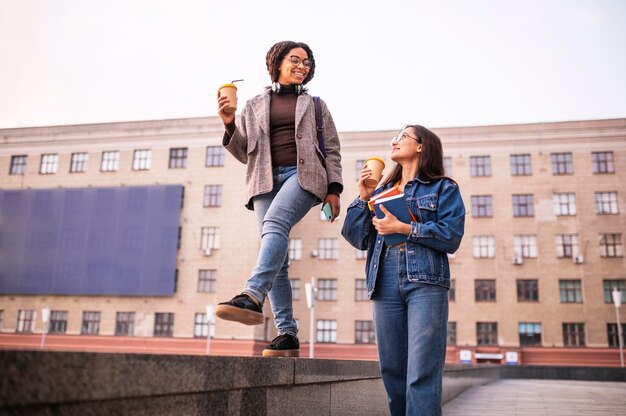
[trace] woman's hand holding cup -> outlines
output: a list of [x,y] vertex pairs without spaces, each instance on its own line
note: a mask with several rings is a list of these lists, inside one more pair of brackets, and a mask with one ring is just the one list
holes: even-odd
[[372,175],[372,170],[365,164],[361,170],[360,177],[358,182],[359,192],[359,197],[361,200],[368,201],[371,195],[374,191],[376,187],[376,184],[372,185],[372,181],[367,181]]
[[235,119],[235,112],[229,111],[231,107],[231,103],[230,99],[228,95],[222,94],[220,95],[218,91],[218,115],[221,119],[224,125],[232,123]]

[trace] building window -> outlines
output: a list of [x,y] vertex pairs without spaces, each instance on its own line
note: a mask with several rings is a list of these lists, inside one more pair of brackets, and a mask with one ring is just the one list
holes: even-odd
[[476,196],[471,196],[472,210],[472,217],[493,217],[492,204],[492,195],[478,195]]
[[538,280],[534,279],[517,279],[517,298],[518,302],[538,302],[539,298],[538,293]]
[[101,312],[97,311],[83,311],[81,330],[81,334],[90,335],[99,335],[99,326],[100,322]]
[[367,287],[366,283],[366,279],[355,279],[355,301],[366,301],[369,299]]
[[450,279],[450,288],[448,292],[448,298],[449,302],[453,302],[457,299],[455,299],[456,295],[456,279]]
[[316,333],[316,342],[325,343],[336,343],[337,333],[337,320],[317,320]]
[[576,202],[574,193],[554,193],[553,196],[553,211],[555,216],[561,216],[576,215]]
[[518,195],[512,195],[513,213],[514,217],[534,217],[534,196],[531,194],[520,194]]
[[111,172],[119,170],[119,151],[105,151],[102,153],[101,168],[101,172]]
[[484,177],[491,176],[490,156],[470,156],[470,171],[472,177]]
[[67,329],[68,311],[56,311],[54,310],[50,312],[50,321],[49,325],[48,332],[52,334],[65,334]]
[[29,333],[34,331],[35,323],[35,310],[30,309],[26,310],[19,310],[18,315],[18,319],[16,332],[21,333]]
[[557,234],[555,237],[555,241],[556,253],[558,258],[573,258],[579,254],[578,234]]
[[626,286],[626,279],[603,279],[603,284],[604,302],[608,304],[612,304],[613,302],[612,296],[612,292],[616,287],[617,290],[622,292],[622,304],[626,303]]
[[622,242],[621,243],[622,235],[620,234],[599,234],[600,257],[622,257],[623,253]]
[[116,317],[115,336],[134,336],[135,312],[116,312]]
[[497,345],[498,343],[497,322],[476,322],[477,345],[481,346],[490,345]]
[[444,157],[444,174],[449,177],[452,177],[453,173],[453,169],[452,158],[450,157]]
[[532,175],[531,162],[531,154],[517,154],[510,156],[510,160],[511,176],[527,176]]
[[150,170],[151,166],[151,149],[141,149],[139,150],[135,150],[134,152],[132,169],[136,171],[143,170]]
[[186,168],[187,160],[187,148],[171,148],[169,158],[169,169],[181,169]]
[[339,249],[338,238],[328,238],[326,239],[319,239],[318,245],[319,255],[320,260],[338,260]]
[[610,192],[595,192],[595,200],[596,214],[600,215],[607,214],[618,214],[619,212],[618,204],[617,199],[617,192],[612,191]]
[[220,248],[220,244],[219,227],[202,227],[201,232],[201,244],[200,248],[204,251],[208,250],[219,249]]
[[290,278],[289,281],[291,286],[292,294],[292,299],[295,300],[300,300],[301,294],[301,280],[298,278]]
[[206,185],[204,188],[204,192],[203,207],[218,207],[222,205],[222,195],[223,185]]
[[535,322],[521,322],[518,324],[519,340],[520,346],[541,346],[541,334],[542,332],[541,327],[541,323]]
[[365,160],[361,160],[361,159],[356,161],[355,166],[356,171],[355,173],[356,179],[356,181],[360,180],[361,171],[365,163]]
[[355,249],[355,256],[356,260],[366,260],[367,256],[367,250],[363,250]]
[[592,170],[594,174],[600,174],[615,173],[614,166],[613,155],[613,151],[606,151],[604,152],[592,152]]
[[224,166],[225,158],[225,149],[221,146],[208,146],[206,150],[206,156],[205,167],[215,167]]
[[43,154],[41,157],[40,174],[53,174],[57,172],[58,166],[58,154]]
[[476,279],[475,282],[475,302],[496,302],[496,283],[494,279]]
[[[619,347],[619,340],[618,327],[616,323],[607,323],[608,347]],[[622,345],[626,345],[626,324],[621,324],[622,340]]]
[[216,289],[216,278],[217,270],[207,270],[203,269],[198,271],[198,281],[197,292],[215,293]]
[[452,346],[458,345],[457,344],[457,323],[453,321],[448,321],[447,324],[447,345]]
[[525,258],[537,258],[537,240],[535,235],[515,235],[513,239],[514,252],[515,256]]
[[194,338],[207,338],[209,333],[209,326],[208,317],[206,313],[196,313],[194,321]]
[[374,325],[373,321],[369,320],[356,320],[355,323],[355,344],[375,344],[375,336]]
[[568,153],[552,153],[551,157],[552,175],[560,175],[573,174],[573,169],[572,152]]
[[155,313],[154,334],[155,337],[172,337],[173,335],[174,317],[174,313]]
[[337,279],[318,279],[317,284],[317,294],[316,299],[320,301],[337,301]]
[[491,236],[475,236],[472,238],[473,248],[473,258],[495,258],[495,237]]
[[87,171],[88,157],[88,153],[83,152],[81,153],[72,153],[71,157],[70,168],[70,173],[83,173]]
[[289,260],[301,260],[302,256],[302,240],[298,238],[292,238],[294,239],[289,239]]
[[582,303],[582,288],[580,280],[559,280],[560,300],[561,303]]
[[562,323],[563,333],[563,342],[564,346],[574,347],[581,346],[585,346],[585,338],[584,323]]
[[9,170],[9,175],[24,175],[26,170],[26,165],[27,155],[16,155],[11,157],[10,167]]

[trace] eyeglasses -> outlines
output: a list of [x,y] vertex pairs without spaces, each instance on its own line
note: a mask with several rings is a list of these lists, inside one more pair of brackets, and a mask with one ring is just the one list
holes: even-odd
[[310,69],[313,65],[313,61],[306,59],[303,60],[297,56],[293,55],[283,58],[285,59],[289,59],[292,65],[296,67],[300,65],[302,63],[305,68],[309,68]]
[[406,138],[410,138],[415,140],[419,143],[421,143],[421,140],[418,138],[411,136],[404,132],[396,136],[392,137],[390,144],[391,145],[397,144],[399,143]]

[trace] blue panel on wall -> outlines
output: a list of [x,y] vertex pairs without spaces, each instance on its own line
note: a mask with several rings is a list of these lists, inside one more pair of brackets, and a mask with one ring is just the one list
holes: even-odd
[[179,222],[183,189],[180,185],[102,188],[22,190],[0,190],[0,293],[7,294],[106,295],[137,296],[163,296],[174,294]]

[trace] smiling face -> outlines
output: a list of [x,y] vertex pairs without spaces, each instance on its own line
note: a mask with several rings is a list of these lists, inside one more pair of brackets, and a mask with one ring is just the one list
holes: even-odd
[[[283,85],[289,85],[294,84],[299,85],[303,83],[309,72],[309,68],[304,66],[304,61],[309,59],[307,52],[302,48],[298,47],[290,50],[281,61],[279,69],[280,72],[278,82]],[[293,56],[298,57],[300,61],[297,66],[291,62]]]
[[417,136],[414,127],[405,127],[391,142],[391,160],[397,163],[401,161],[408,161],[417,160],[422,150],[422,144]]

